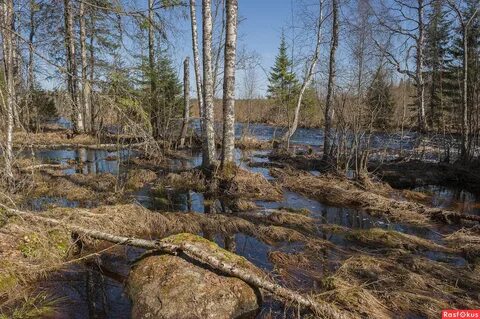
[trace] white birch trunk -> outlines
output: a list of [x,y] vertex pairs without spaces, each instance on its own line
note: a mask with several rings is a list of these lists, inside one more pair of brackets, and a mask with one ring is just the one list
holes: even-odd
[[423,0],[418,0],[418,6],[417,10],[418,18],[418,34],[416,46],[417,53],[416,58],[416,69],[418,109],[418,124],[420,131],[426,131],[425,103],[425,85],[423,76],[424,60],[424,25],[423,21],[424,13],[424,5]]
[[5,152],[5,175],[11,182],[13,179],[12,165],[13,159],[13,136],[14,118],[15,88],[13,74],[13,43],[12,39],[13,37],[12,32],[13,6],[13,0],[5,0],[2,5],[3,13],[3,24],[2,28],[3,38],[3,51],[5,66],[6,98],[2,97],[2,101],[6,101],[6,127],[7,125]]
[[300,90],[295,110],[294,117],[292,124],[289,129],[286,133],[284,139],[289,141],[297,129],[298,125],[299,117],[300,110],[303,99],[304,94],[313,77],[314,72],[319,59],[321,42],[322,35],[321,34],[321,27],[323,15],[322,14],[323,1],[321,0],[319,2],[320,10],[317,25],[316,35],[317,33],[316,42],[316,47],[309,66],[303,83]]
[[85,128],[86,131],[91,131],[91,119],[90,94],[91,91],[87,73],[87,67],[88,63],[87,58],[86,35],[85,10],[83,1],[80,1],[79,5],[80,31],[80,39],[81,61],[81,74],[82,100]]
[[83,132],[84,128],[83,117],[83,113],[81,110],[78,91],[78,84],[77,69],[75,55],[75,40],[73,36],[73,16],[71,0],[64,0],[64,6],[65,14],[64,12],[65,26],[65,40],[67,55],[67,80],[68,88],[72,104],[72,123],[74,132]]
[[[197,100],[198,100],[199,114],[202,122],[203,122],[204,112],[204,105],[202,89],[202,81],[200,73],[200,61],[198,43],[198,36],[196,15],[195,0],[190,0],[191,27],[192,35],[192,44],[194,65],[194,69],[196,82]],[[203,129],[203,123],[202,126],[202,131]]]
[[226,0],[226,34],[224,60],[224,73],[223,96],[223,137],[222,160],[222,165],[229,163],[233,163],[234,159],[235,127],[235,79],[236,57],[237,33],[238,11],[238,0]]
[[211,4],[211,0],[202,0],[203,46],[203,67],[204,83],[203,87],[204,103],[205,113],[204,111],[203,132],[203,167],[209,167],[215,164],[216,160],[215,140],[214,119],[214,107],[212,63],[212,27]]

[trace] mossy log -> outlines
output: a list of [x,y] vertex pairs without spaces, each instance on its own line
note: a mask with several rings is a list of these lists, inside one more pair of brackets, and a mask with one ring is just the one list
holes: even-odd
[[[227,275],[238,278],[255,287],[262,289],[283,300],[295,303],[302,307],[310,309],[313,312],[327,318],[349,318],[349,315],[326,303],[318,301],[282,286],[265,277],[260,276],[237,265],[237,263],[233,263],[220,259],[214,255],[208,254],[197,246],[187,240],[177,240],[173,241],[159,240],[151,240],[115,235],[74,225],[66,224],[59,220],[45,217],[30,212],[22,211],[0,204],[1,207],[5,209],[7,216],[17,216],[36,223],[42,223],[55,226],[61,226],[66,228],[74,233],[90,237],[98,240],[102,240],[122,245],[127,245],[145,249],[156,250],[172,254],[177,254],[182,252],[191,258]],[[187,239],[194,235],[188,234]]]

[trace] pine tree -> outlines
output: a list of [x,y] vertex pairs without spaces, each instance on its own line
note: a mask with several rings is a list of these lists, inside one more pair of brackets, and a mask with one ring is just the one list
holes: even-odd
[[275,63],[270,74],[269,79],[268,91],[269,97],[287,104],[291,101],[296,89],[298,88],[298,81],[294,72],[292,72],[292,63],[287,54],[287,46],[284,34],[282,34],[278,55],[276,56]]
[[373,124],[375,128],[385,130],[391,128],[391,121],[394,109],[394,104],[391,91],[391,86],[388,80],[388,73],[381,67],[377,72],[377,73],[371,85],[367,91],[367,104],[373,117]]

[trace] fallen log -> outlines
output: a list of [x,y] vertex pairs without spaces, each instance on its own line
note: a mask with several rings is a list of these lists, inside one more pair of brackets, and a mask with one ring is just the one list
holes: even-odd
[[79,226],[68,224],[56,219],[45,217],[29,212],[17,210],[0,203],[0,207],[5,209],[7,216],[17,216],[35,223],[42,223],[54,226],[64,227],[74,233],[90,237],[94,239],[106,241],[122,245],[127,245],[145,249],[156,250],[172,254],[176,254],[182,252],[193,259],[225,274],[238,278],[255,287],[262,289],[283,300],[295,303],[302,307],[309,309],[314,313],[323,318],[350,318],[351,316],[346,313],[335,308],[329,304],[317,301],[310,297],[306,296],[282,286],[266,278],[240,268],[235,264],[223,261],[215,256],[207,254],[196,246],[188,242],[181,242],[175,243],[159,240],[149,240],[138,238],[121,236],[84,228]]
[[69,167],[67,165],[59,164],[34,164],[36,165],[32,165],[25,167],[20,167],[19,169],[22,171],[27,171],[41,169],[65,169]]
[[82,148],[96,150],[116,150],[119,148],[132,148],[144,146],[149,142],[139,142],[141,143],[127,144],[113,144],[115,143],[107,144],[87,144],[71,143],[49,144],[32,144],[28,145],[24,144],[18,144],[18,147],[22,146],[25,147],[30,147],[36,149],[53,149],[76,148]]

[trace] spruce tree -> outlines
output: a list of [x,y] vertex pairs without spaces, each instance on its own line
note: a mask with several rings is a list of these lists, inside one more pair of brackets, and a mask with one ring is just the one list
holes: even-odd
[[394,108],[394,104],[392,96],[391,87],[387,72],[381,67],[377,72],[373,81],[367,92],[367,104],[373,117],[373,124],[376,129],[386,130],[392,127],[391,122]]
[[292,63],[287,54],[287,46],[284,34],[282,33],[278,56],[276,56],[275,63],[270,73],[269,80],[268,91],[269,97],[277,100],[283,104],[288,104],[292,99],[298,86],[298,81],[294,72],[292,72]]
[[451,22],[446,19],[446,12],[443,0],[434,0],[432,6],[432,10],[428,15],[429,24],[426,30],[425,53],[425,64],[428,69],[427,73],[429,78],[428,89],[430,101],[429,102],[429,123],[432,128],[436,125],[439,129],[446,103],[445,102],[444,94],[447,78],[448,80],[447,71],[448,65],[451,60],[449,56],[449,46],[450,28]]

